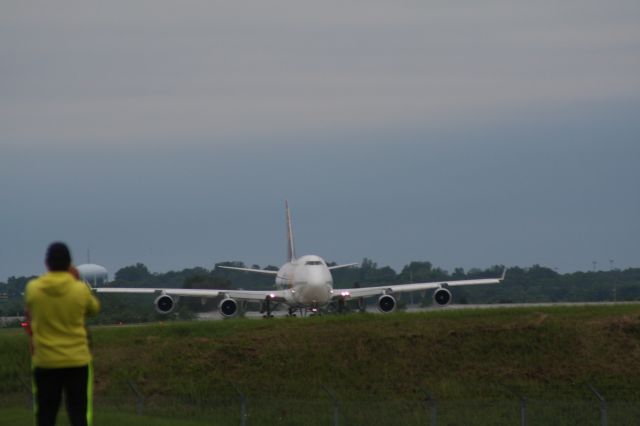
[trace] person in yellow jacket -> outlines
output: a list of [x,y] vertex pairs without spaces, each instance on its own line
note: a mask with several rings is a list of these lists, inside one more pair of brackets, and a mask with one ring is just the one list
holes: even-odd
[[25,302],[31,337],[34,402],[34,412],[38,426],[54,426],[63,393],[64,393],[69,420],[72,426],[92,426],[92,361],[85,324],[85,316],[99,313],[100,305],[88,285],[74,277],[70,251],[65,243],[55,242],[48,247],[45,260],[48,272],[28,283],[25,292]]

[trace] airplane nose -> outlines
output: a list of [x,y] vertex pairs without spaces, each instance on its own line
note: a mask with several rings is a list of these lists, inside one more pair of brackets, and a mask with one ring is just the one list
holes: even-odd
[[309,301],[323,302],[327,300],[329,293],[325,286],[308,286],[304,288],[304,298]]
[[320,286],[324,285],[326,280],[321,271],[313,271],[311,272],[310,272],[307,278],[308,285],[313,286]]

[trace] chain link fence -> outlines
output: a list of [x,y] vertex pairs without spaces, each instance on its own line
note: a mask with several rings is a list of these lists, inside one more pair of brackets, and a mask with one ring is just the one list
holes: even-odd
[[[582,425],[589,426],[640,425],[640,400],[606,400],[606,394],[590,384],[581,385],[585,398],[565,398],[553,391],[554,398],[544,398],[544,393],[529,397],[505,387],[505,397],[492,396],[469,399],[441,399],[426,390],[419,390],[415,399],[352,399],[344,390],[339,395],[329,387],[323,385],[319,392],[320,398],[283,398],[276,395],[247,395],[237,386],[229,384],[230,391],[224,395],[197,395],[186,398],[168,395],[145,395],[134,382],[128,381],[128,388],[115,395],[95,395],[94,404],[97,414],[102,410],[130,414],[132,418],[159,417],[166,419],[191,419],[195,424],[226,425],[325,425],[329,426],[360,425],[437,425],[456,426],[479,425]],[[22,392],[0,393],[0,417],[2,408],[14,407],[31,408],[31,383],[21,379]]]

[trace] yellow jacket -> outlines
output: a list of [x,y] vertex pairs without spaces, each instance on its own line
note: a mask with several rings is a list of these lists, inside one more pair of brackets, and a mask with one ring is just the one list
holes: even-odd
[[27,285],[25,293],[25,302],[31,318],[31,328],[33,335],[33,346],[32,363],[34,367],[55,368],[77,367],[87,365],[91,360],[85,325],[85,316],[98,314],[100,307],[99,302],[85,283],[77,280],[68,272],[50,272],[30,281]]

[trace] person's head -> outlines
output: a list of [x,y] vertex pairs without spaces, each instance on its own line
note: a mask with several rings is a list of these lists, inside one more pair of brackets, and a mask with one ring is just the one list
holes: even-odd
[[69,249],[65,243],[59,242],[53,242],[48,248],[46,254],[45,262],[47,267],[50,271],[68,271],[71,264],[71,257]]

